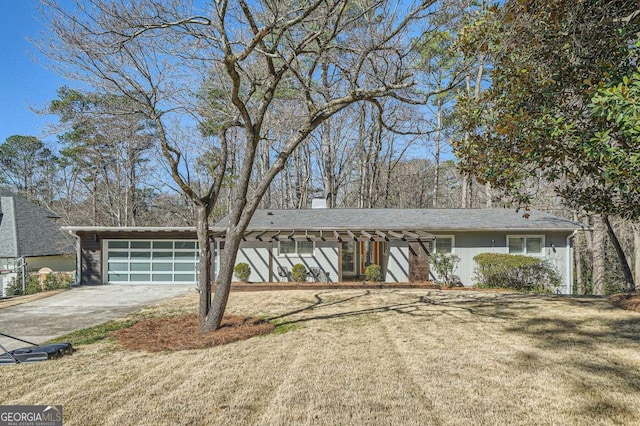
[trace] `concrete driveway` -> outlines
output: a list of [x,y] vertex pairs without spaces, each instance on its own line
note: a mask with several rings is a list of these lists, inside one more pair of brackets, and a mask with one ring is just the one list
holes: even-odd
[[[131,313],[161,300],[196,291],[194,285],[157,285],[153,286],[135,285],[101,285],[75,288],[57,295],[10,307],[0,309],[0,332],[36,343],[41,343],[55,337],[80,329],[96,325]],[[9,349],[26,346],[25,344],[0,336],[0,343]]]

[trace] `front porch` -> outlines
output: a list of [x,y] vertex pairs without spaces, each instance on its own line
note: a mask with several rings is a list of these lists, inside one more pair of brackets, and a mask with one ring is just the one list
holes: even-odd
[[[381,266],[384,283],[426,282],[430,280],[429,261],[429,246],[435,238],[432,234],[417,230],[391,230],[387,229],[359,230],[346,229],[318,230],[276,230],[250,229],[245,234],[235,263],[247,263],[251,269],[250,282],[286,282],[291,280],[290,276],[293,266],[300,263],[305,267],[310,281],[320,281],[334,283],[364,281],[366,268],[370,265],[375,264]],[[222,230],[214,230],[212,237],[215,241],[216,255],[215,272],[217,272],[222,250],[224,250],[224,234]]]

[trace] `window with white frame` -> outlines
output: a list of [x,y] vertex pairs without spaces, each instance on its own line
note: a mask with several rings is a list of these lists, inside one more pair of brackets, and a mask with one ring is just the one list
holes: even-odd
[[310,241],[279,241],[279,255],[284,256],[312,256],[314,249],[314,242]]
[[510,254],[533,255],[543,255],[544,241],[544,236],[507,236],[508,249]]
[[[454,245],[454,236],[436,236],[436,240],[431,242],[429,248],[432,253],[438,252],[445,253],[452,253]],[[435,247],[434,245],[435,242]]]

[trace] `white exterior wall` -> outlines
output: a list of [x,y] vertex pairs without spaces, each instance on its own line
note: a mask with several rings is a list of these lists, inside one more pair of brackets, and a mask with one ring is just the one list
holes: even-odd
[[[269,272],[269,262],[271,243],[269,242],[242,242],[236,258],[236,264],[241,263],[247,263],[251,269],[251,273],[249,277],[249,282],[268,282],[270,277]],[[237,279],[234,274],[234,280],[238,280]]]
[[290,273],[294,264],[303,264],[308,271],[312,268],[319,268],[321,272],[321,280],[324,280],[325,273],[329,273],[328,282],[337,282],[339,277],[339,264],[340,264],[338,243],[334,242],[316,242],[315,244],[313,256],[279,255],[278,250],[278,244],[276,241],[273,246],[273,281],[286,281],[288,278],[278,277],[278,266],[286,268]]
[[[559,290],[562,294],[571,294],[571,279],[567,272],[567,267],[571,267],[572,249],[566,247],[566,240],[570,233],[565,231],[559,232],[470,232],[448,232],[439,234],[454,237],[453,253],[460,257],[460,262],[454,274],[458,275],[465,286],[471,286],[475,284],[474,271],[476,267],[473,257],[478,254],[487,252],[500,253],[508,253],[507,236],[544,235],[544,257],[550,260],[560,275],[563,283]],[[338,282],[340,261],[338,242],[316,242],[313,256],[279,255],[277,242],[242,242],[236,262],[247,262],[251,268],[250,282],[267,282],[270,278],[274,281],[282,281],[287,279],[278,276],[278,266],[282,266],[290,272],[294,264],[301,263],[309,270],[314,267],[329,273],[329,282]],[[409,268],[409,252],[408,243],[404,241],[391,241],[386,244],[386,251],[381,256],[386,283],[408,282]],[[220,257],[216,252],[216,263]],[[268,273],[271,264],[271,275]]]
[[385,282],[389,283],[400,282],[408,282],[409,264],[409,250],[408,243],[403,241],[391,241],[387,243],[387,261],[384,269],[385,273]]
[[477,265],[473,259],[477,254],[489,252],[494,253],[508,253],[507,236],[544,236],[544,258],[548,259],[555,267],[562,279],[562,284],[559,290],[562,294],[571,294],[571,280],[567,286],[568,277],[567,272],[567,256],[571,256],[572,249],[566,247],[566,238],[571,234],[567,232],[502,232],[465,232],[453,233],[455,239],[453,253],[460,257],[460,262],[454,274],[459,276],[464,286],[471,286],[475,284],[474,271]]

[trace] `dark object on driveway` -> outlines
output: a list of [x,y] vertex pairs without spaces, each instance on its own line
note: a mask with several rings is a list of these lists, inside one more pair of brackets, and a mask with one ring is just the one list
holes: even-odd
[[71,343],[62,343],[41,345],[37,345],[28,341],[8,335],[0,332],[0,336],[6,337],[32,345],[33,346],[8,351],[0,344],[0,365],[5,364],[30,363],[59,358],[63,356],[72,354],[75,350]]

